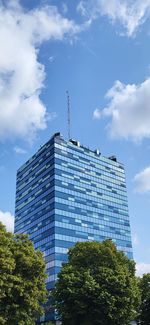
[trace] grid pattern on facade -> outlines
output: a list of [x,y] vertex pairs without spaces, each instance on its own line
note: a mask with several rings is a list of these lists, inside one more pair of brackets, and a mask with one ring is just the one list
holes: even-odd
[[18,170],[17,177],[16,199],[15,228],[15,233],[28,233],[36,248],[42,250],[46,261],[48,278],[47,279],[47,286],[49,289],[53,287],[62,263],[66,262],[68,248],[74,245],[78,241],[101,241],[107,238],[111,238],[116,244],[118,249],[122,250],[132,259],[132,249],[129,219],[127,198],[124,169],[123,165],[88,149],[78,145],[78,143],[66,142],[58,135],[52,137],[39,151]]

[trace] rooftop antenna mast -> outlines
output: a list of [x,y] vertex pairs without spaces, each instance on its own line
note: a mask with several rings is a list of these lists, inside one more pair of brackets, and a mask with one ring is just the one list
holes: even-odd
[[66,91],[67,97],[67,115],[68,129],[68,140],[71,138],[70,133],[70,98],[68,90]]

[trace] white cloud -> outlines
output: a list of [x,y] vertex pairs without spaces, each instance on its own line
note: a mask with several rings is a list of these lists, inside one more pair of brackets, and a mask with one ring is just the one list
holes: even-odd
[[135,232],[132,236],[132,241],[134,246],[138,246],[139,244],[139,239],[137,234]]
[[136,272],[138,276],[141,276],[145,273],[150,273],[150,263],[137,263],[136,266]]
[[20,147],[16,146],[15,145],[14,150],[17,154],[26,154],[27,152],[27,151]]
[[150,0],[132,0],[107,0],[109,1],[103,0],[82,0],[84,1],[80,1],[79,6],[78,4],[77,10],[91,22],[96,19],[102,16],[107,16],[109,20],[113,23],[119,23],[124,28],[125,32],[128,36],[131,36],[136,32],[140,25],[142,25],[150,15]]
[[149,192],[150,190],[150,166],[146,168],[137,174],[135,175],[134,180],[136,184],[136,191],[139,192]]
[[44,66],[38,60],[38,53],[40,46],[43,42],[51,39],[62,40],[67,35],[72,35],[78,32],[79,29],[74,22],[65,18],[60,14],[55,6],[46,6],[35,9],[31,11],[26,11],[22,8],[17,0],[8,0],[0,3],[0,42],[1,46],[0,55],[0,140],[7,138],[18,137],[25,137],[30,140],[34,135],[38,129],[42,129],[46,128],[47,116],[46,108],[40,98],[40,94],[44,84],[45,75]]
[[68,7],[66,3],[62,3],[62,10],[65,15],[68,11]]
[[107,126],[110,136],[114,138],[123,138],[127,139],[130,138],[135,141],[138,141],[150,137],[150,77],[142,83],[138,85],[134,84],[129,84],[125,85],[119,81],[116,81],[113,87],[107,92],[106,97],[109,101],[107,107],[100,110],[96,109],[93,114],[93,117],[99,119],[102,117],[108,117],[111,119],[109,125]]
[[6,227],[7,231],[13,232],[14,230],[14,217],[10,212],[6,212],[0,211],[0,222],[2,222]]
[[103,115],[101,111],[100,111],[98,108],[94,110],[93,117],[95,119],[100,119],[102,116]]
[[54,56],[50,56],[48,60],[49,60],[50,63],[53,63],[55,59]]

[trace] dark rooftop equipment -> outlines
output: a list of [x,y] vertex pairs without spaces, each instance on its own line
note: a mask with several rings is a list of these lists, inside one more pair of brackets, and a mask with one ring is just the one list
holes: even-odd
[[54,135],[54,137],[60,137],[60,132],[56,132]]
[[80,142],[73,139],[68,140],[75,145],[79,147],[80,147]]
[[117,159],[115,155],[111,156],[108,158],[113,161],[117,162]]
[[94,151],[96,155],[100,156],[101,154],[99,149],[97,149]]

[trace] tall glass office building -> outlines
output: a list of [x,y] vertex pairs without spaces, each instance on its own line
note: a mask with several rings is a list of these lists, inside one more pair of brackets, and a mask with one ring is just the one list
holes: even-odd
[[[62,137],[60,133],[56,133],[48,142],[39,149],[37,153],[20,168],[17,173],[16,201],[15,222],[15,233],[25,233],[29,234],[30,238],[34,243],[36,249],[40,249],[44,254],[46,262],[48,278],[47,279],[47,289],[53,288],[62,263],[67,261],[67,254],[68,248],[72,246],[78,241],[101,241],[107,238],[111,238],[115,243],[119,249],[125,252],[132,259],[132,249],[128,207],[126,187],[124,169],[123,165],[118,162],[115,157],[106,158],[97,150],[93,151],[80,145],[79,142],[71,140],[67,142]],[[47,319],[51,318],[50,311],[46,316]]]

